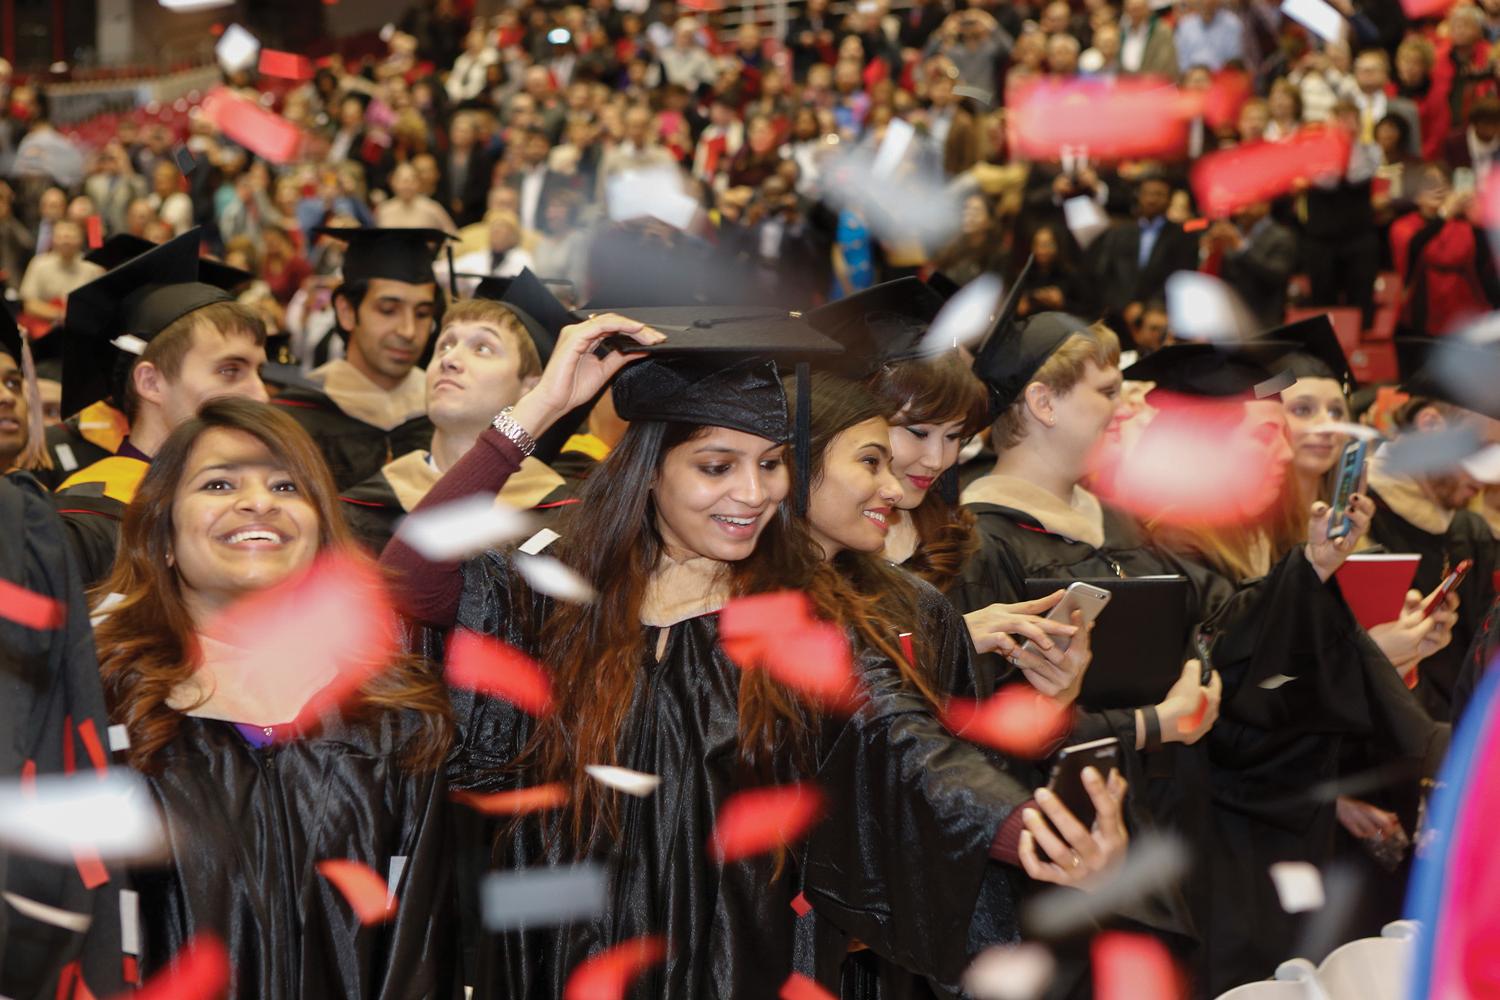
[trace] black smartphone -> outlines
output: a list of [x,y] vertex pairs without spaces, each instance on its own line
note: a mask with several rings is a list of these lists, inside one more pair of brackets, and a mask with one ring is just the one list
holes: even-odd
[[1364,476],[1368,445],[1366,440],[1358,439],[1349,442],[1344,448],[1337,465],[1331,503],[1331,513],[1327,536],[1329,540],[1345,537],[1352,530],[1352,523],[1347,510],[1352,495],[1357,492]]
[[1432,616],[1443,604],[1446,599],[1463,581],[1466,577],[1473,564],[1472,559],[1465,559],[1458,564],[1447,576],[1424,604],[1422,610],[1422,615],[1424,619]]
[[1083,782],[1082,773],[1086,767],[1094,767],[1102,778],[1107,779],[1110,771],[1119,769],[1119,740],[1113,736],[1064,748],[1059,752],[1053,765],[1047,787],[1078,819],[1086,827],[1092,827],[1096,814],[1095,806]]

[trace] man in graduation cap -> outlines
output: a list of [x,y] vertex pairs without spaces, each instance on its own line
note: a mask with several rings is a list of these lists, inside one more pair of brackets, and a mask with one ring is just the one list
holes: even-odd
[[[544,362],[537,345],[555,343],[555,337],[531,317],[512,306],[485,297],[459,302],[446,311],[426,373],[426,414],[434,426],[430,449],[413,450],[385,465],[378,473],[343,493],[346,513],[354,532],[378,554],[393,534],[396,521],[414,508],[447,470],[475,444],[483,431],[490,427],[496,410],[512,406],[539,380]],[[499,501],[513,508],[552,512],[575,502],[563,478],[534,456],[527,456],[497,495]]]
[[315,232],[347,241],[342,283],[333,294],[338,329],[348,340],[347,356],[314,369],[308,386],[290,386],[273,400],[306,429],[322,451],[339,489],[348,489],[378,473],[391,459],[429,446],[433,427],[426,414],[427,384],[420,366],[444,306],[433,271],[434,254],[450,235],[433,229],[322,228]]
[[[1377,507],[1368,540],[1391,552],[1420,554],[1421,560],[1411,586],[1425,594],[1431,592],[1461,561],[1472,560],[1473,566],[1457,591],[1461,603],[1450,646],[1422,662],[1415,691],[1436,719],[1449,719],[1453,694],[1468,649],[1494,596],[1496,541],[1483,517],[1468,507],[1483,487],[1463,461],[1483,446],[1500,441],[1500,344],[1477,345],[1450,338],[1434,345],[1421,368],[1403,387],[1411,397],[1396,414],[1397,440],[1376,450],[1369,463],[1369,491]],[[1397,451],[1422,452],[1430,471],[1404,471]]]
[[[258,371],[265,362],[265,326],[252,310],[237,303],[225,289],[248,279],[242,271],[199,259],[200,231],[195,229],[123,261],[70,296],[65,324],[63,410],[72,416],[102,401],[116,405],[126,422],[116,450],[67,477],[57,489],[80,495],[103,496],[128,505],[155,452],[177,426],[193,416],[205,400],[232,395],[265,401],[268,397]],[[121,256],[144,240],[116,247]]]

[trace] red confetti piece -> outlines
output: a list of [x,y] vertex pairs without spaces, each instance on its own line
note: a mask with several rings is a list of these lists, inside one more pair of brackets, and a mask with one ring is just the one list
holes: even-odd
[[496,793],[453,792],[451,797],[456,801],[477,811],[491,815],[519,815],[559,808],[568,801],[569,795],[567,787],[560,783],[543,785]]
[[790,906],[799,918],[805,916],[812,911],[812,907],[803,893],[799,892],[797,896],[791,901]]
[[[297,726],[287,728],[288,736],[295,735],[297,728],[316,724],[319,715],[354,698],[363,684],[389,667],[399,653],[398,630],[394,608],[375,564],[364,557],[334,553],[320,557],[309,571],[235,602],[205,630],[243,654],[243,661],[236,665],[247,677],[263,683],[284,680],[289,690],[333,671],[333,681],[312,693],[302,705],[291,705],[287,716],[296,715]],[[275,629],[265,628],[268,621],[278,623]]]
[[454,686],[501,698],[534,716],[544,716],[552,710],[553,702],[550,679],[542,666],[520,651],[501,641],[463,629],[457,629],[450,640],[447,659],[447,679]]
[[1200,693],[1200,700],[1198,706],[1194,712],[1177,720],[1177,725],[1179,732],[1185,734],[1191,732],[1201,724],[1210,704],[1207,695]]
[[1182,228],[1184,233],[1190,233],[1203,231],[1207,229],[1209,224],[1209,220],[1201,217],[1189,220],[1183,223]]
[[167,967],[147,981],[141,989],[121,994],[111,1000],[209,1000],[220,996],[229,989],[231,972],[228,952],[222,942],[212,934],[200,933],[179,950]]
[[80,847],[75,847],[74,852],[76,868],[85,887],[91,891],[109,882],[109,876],[107,870],[96,852]]
[[1285,142],[1259,142],[1205,155],[1192,168],[1191,181],[1198,203],[1210,218],[1224,218],[1246,205],[1275,198],[1294,190],[1298,185],[1324,178],[1342,176],[1349,161],[1350,136],[1337,127],[1302,130]]
[[1209,128],[1216,129],[1237,124],[1242,105],[1253,95],[1252,82],[1246,73],[1231,70],[1223,70],[1216,74],[1207,91],[1203,93],[1200,112]]
[[316,867],[319,873],[329,880],[348,902],[361,923],[366,925],[379,924],[388,920],[395,914],[396,904],[384,879],[366,865],[358,861],[339,859],[329,859],[317,863]]
[[666,954],[665,942],[660,937],[648,936],[629,940],[583,962],[572,971],[564,989],[564,1000],[620,1000],[630,985],[642,972],[663,960]]
[[311,79],[314,74],[311,60],[304,56],[276,50],[262,48],[260,52],[258,70],[261,75],[270,76],[300,81]]
[[824,795],[814,784],[803,783],[752,789],[732,795],[721,807],[708,845],[718,861],[729,862],[783,848],[801,837],[820,816],[824,805]]
[[293,123],[251,101],[238,97],[222,86],[209,93],[203,102],[203,109],[218,130],[240,145],[267,160],[278,165],[287,163],[295,158],[302,140],[302,132]]
[[834,996],[822,987],[814,980],[800,973],[793,972],[783,985],[778,993],[779,1000],[837,1000]]
[[1106,932],[1094,937],[1091,947],[1095,1000],[1179,1000],[1183,995],[1181,976],[1164,944],[1154,937],[1120,932]]
[[1402,8],[1408,19],[1417,20],[1443,17],[1454,4],[1455,0],[1402,0]]
[[102,219],[97,215],[89,215],[86,220],[86,241],[89,249],[98,249],[103,243]]
[[59,628],[63,623],[65,616],[65,608],[59,601],[24,588],[8,580],[0,579],[0,617],[32,629],[47,630]]
[[1029,85],[1012,101],[1008,132],[1015,153],[1031,160],[1056,160],[1077,151],[1098,162],[1138,158],[1179,158],[1187,147],[1189,117],[1184,114],[1184,104],[1175,88],[1157,81],[1120,80],[1109,86],[1090,82],[1041,82]]
[[1284,432],[1284,415],[1278,400],[1199,399],[1157,390],[1150,395],[1140,432],[1108,441],[1093,458],[1090,473],[1093,493],[1142,519],[1182,526],[1220,527],[1256,523],[1280,496],[1291,456]]
[[1012,684],[1003,688],[984,701],[956,697],[950,698],[942,715],[943,723],[959,737],[1017,756],[1034,759],[1045,756],[1050,748],[1067,732],[1071,723],[1070,709],[1025,684]]
[[726,654],[743,670],[765,669],[779,682],[829,709],[849,711],[858,689],[847,638],[838,626],[812,618],[810,601],[800,592],[784,591],[732,599],[720,612],[720,642]]

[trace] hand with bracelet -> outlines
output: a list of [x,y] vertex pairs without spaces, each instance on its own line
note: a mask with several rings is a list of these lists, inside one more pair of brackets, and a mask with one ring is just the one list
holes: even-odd
[[534,450],[536,440],[558,420],[577,407],[587,404],[627,364],[645,356],[640,353],[608,352],[601,357],[596,353],[607,338],[622,334],[644,345],[658,344],[666,339],[664,334],[617,314],[604,313],[564,328],[555,349],[537,384],[512,406],[496,417],[494,426],[527,454]]
[[1180,742],[1191,745],[1196,742],[1211,729],[1218,716],[1223,683],[1217,672],[1212,672],[1207,686],[1202,683],[1202,665],[1196,658],[1185,662],[1181,675],[1160,704],[1136,709],[1136,748],[1148,752],[1157,750],[1167,743]]

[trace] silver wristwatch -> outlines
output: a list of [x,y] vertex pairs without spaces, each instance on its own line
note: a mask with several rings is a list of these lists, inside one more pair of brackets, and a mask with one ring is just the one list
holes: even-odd
[[537,443],[530,433],[511,416],[513,408],[508,406],[499,412],[492,420],[492,427],[511,441],[521,452],[524,458],[532,455],[537,447]]

